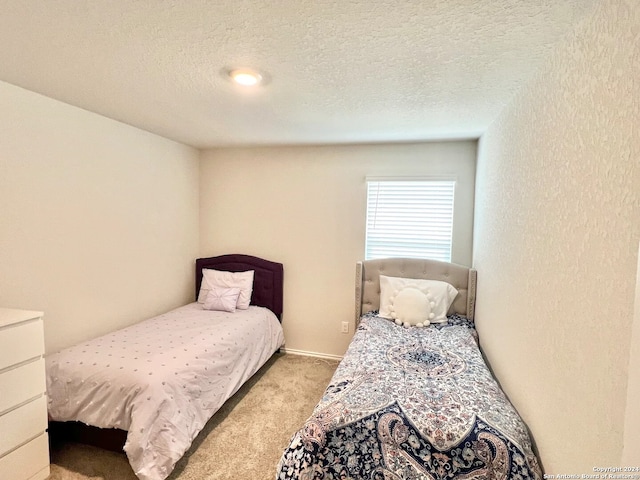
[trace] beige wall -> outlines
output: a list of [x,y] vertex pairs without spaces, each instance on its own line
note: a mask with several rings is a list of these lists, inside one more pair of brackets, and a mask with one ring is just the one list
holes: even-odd
[[[456,174],[458,179],[455,215],[461,241],[454,246],[453,261],[470,265],[471,255],[476,141],[417,144],[229,149],[208,150],[202,154],[200,196],[201,255],[206,256],[227,253],[248,253],[284,263],[285,272],[285,299],[283,319],[287,350],[339,355],[344,353],[353,332],[355,263],[364,256],[366,201],[366,176],[400,176],[438,174]],[[350,335],[340,334],[341,321],[350,321]]]
[[198,250],[198,154],[196,150],[0,81],[0,306],[45,311],[46,352],[51,352],[191,300],[193,262]]
[[634,466],[640,457],[640,444],[638,431],[640,433],[640,377],[640,245],[639,243],[638,262],[636,279],[634,315],[631,336],[631,347],[629,359],[628,382],[625,423],[624,432],[624,443],[622,459],[620,465]]
[[483,348],[501,384],[534,433],[547,474],[592,473],[593,466],[619,466],[621,461],[640,225],[640,183],[639,92],[640,64],[637,35],[640,30],[640,4],[634,1],[603,0],[592,17],[585,21],[562,43],[534,81],[522,91],[481,139],[477,169],[474,265],[478,270],[477,324]]

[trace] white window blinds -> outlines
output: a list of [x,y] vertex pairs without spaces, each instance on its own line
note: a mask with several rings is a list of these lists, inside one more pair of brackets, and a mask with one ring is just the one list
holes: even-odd
[[451,258],[455,180],[368,180],[365,259],[396,257],[424,258],[450,262]]

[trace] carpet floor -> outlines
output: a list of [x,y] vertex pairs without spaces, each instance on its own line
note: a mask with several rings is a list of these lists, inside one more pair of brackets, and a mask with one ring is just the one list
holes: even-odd
[[[288,354],[276,354],[210,419],[167,480],[274,480],[277,464],[292,435],[310,415],[315,405],[320,399],[339,362]],[[124,453],[117,453],[85,445],[70,443],[54,444],[51,451],[51,474],[48,480],[137,480]]]

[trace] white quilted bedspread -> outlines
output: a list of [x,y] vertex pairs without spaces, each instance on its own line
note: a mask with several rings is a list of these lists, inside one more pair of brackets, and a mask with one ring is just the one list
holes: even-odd
[[237,310],[233,313],[203,310],[201,304],[192,303],[140,323],[50,355],[46,358],[49,417],[53,420],[62,421],[75,420],[102,428],[117,428],[129,431],[124,449],[134,471],[141,480],[162,480],[166,478],[208,420],[268,359],[284,342],[282,328],[275,315],[266,308],[252,306],[247,310]]

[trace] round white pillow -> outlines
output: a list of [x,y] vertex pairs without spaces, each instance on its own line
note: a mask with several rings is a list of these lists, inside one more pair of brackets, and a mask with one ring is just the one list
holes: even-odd
[[390,299],[390,309],[392,318],[399,324],[407,326],[415,326],[422,324],[421,326],[426,326],[430,323],[432,303],[427,294],[416,287],[411,286],[407,286],[397,291]]

